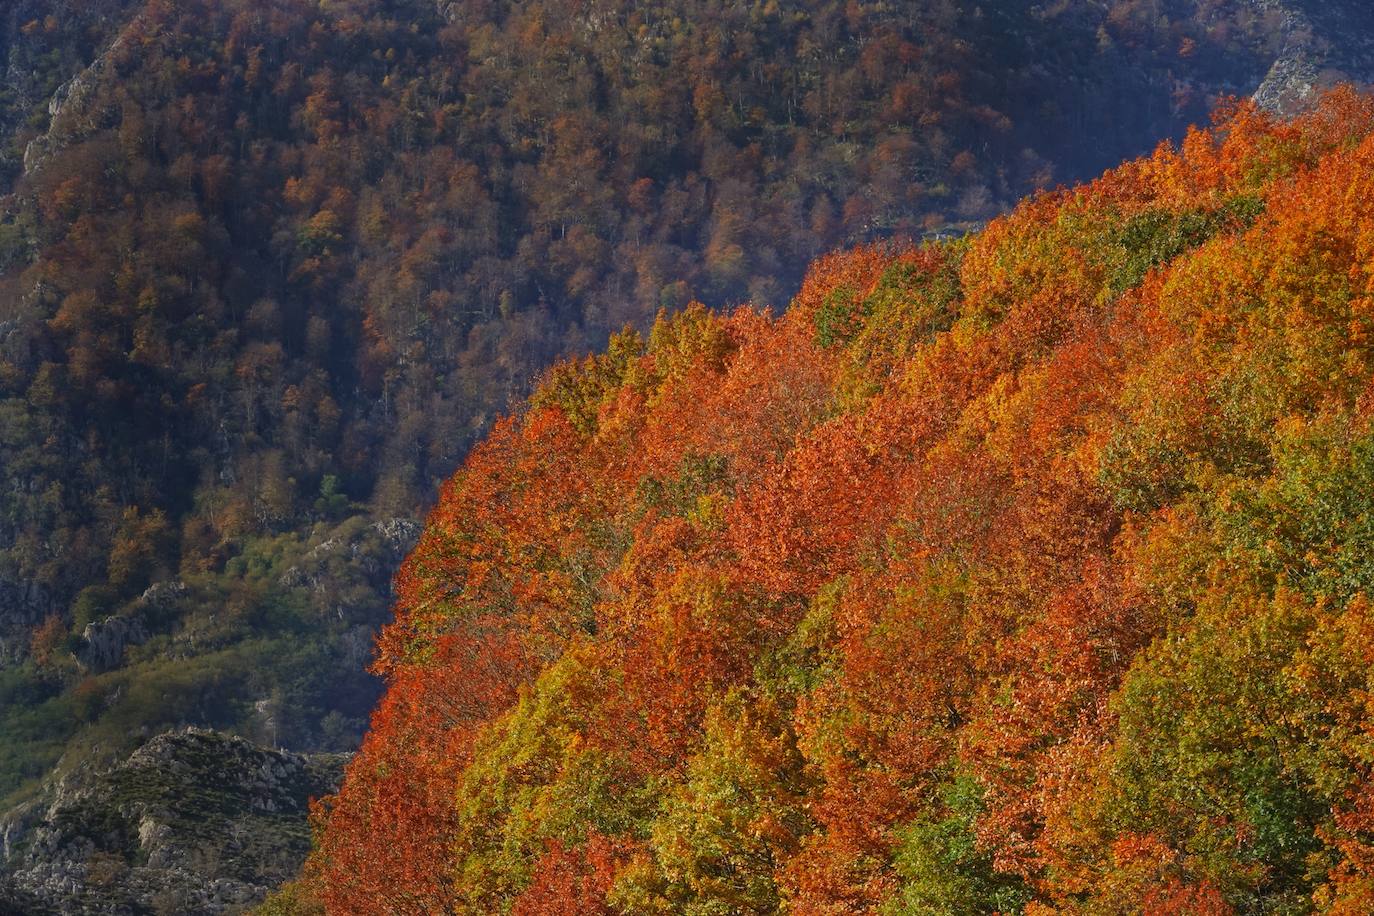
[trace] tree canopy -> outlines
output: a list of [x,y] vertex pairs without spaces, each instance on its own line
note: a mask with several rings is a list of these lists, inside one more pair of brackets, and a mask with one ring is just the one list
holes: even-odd
[[[377,688],[358,664],[391,599],[388,582],[416,519],[477,438],[557,355],[597,348],[628,323],[644,332],[659,309],[788,301],[810,259],[836,246],[983,220],[1032,189],[1099,170],[1202,117],[1219,89],[1257,82],[1277,32],[1245,5],[1208,2],[857,2],[440,2],[425,0],[107,0],[72,4],[17,0],[0,13],[0,45],[12,74],[0,99],[0,184],[10,191],[0,212],[0,644],[8,702],[0,712],[0,798],[46,771],[76,740],[111,753],[160,728],[189,723],[220,726],[291,747],[343,749],[356,742]],[[842,308],[827,334],[849,335]],[[85,663],[93,653],[112,656],[114,669]],[[113,650],[115,631],[141,642]]]
[[552,369],[519,414],[498,423],[450,481],[399,578],[399,602],[375,665],[389,686],[340,794],[319,807],[319,846],[294,900],[315,897],[334,913],[1128,913],[1366,913],[1374,906],[1371,666],[1374,320],[1374,101],[1341,91],[1295,122],[1274,121],[1248,105],[1081,188],[1037,195],[971,238],[923,245],[876,243],[816,260],[786,314],[692,307],[615,338],[603,354]]

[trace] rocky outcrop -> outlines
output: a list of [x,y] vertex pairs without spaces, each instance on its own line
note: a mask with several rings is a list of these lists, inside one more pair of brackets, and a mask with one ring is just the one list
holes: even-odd
[[117,668],[123,663],[126,647],[143,644],[150,637],[149,627],[143,615],[148,614],[155,620],[173,608],[188,593],[185,584],[178,581],[158,582],[147,589],[127,612],[109,616],[86,625],[82,632],[83,644],[74,653],[78,665],[87,673],[98,674]]
[[384,586],[393,571],[418,540],[421,530],[420,522],[412,519],[398,517],[344,530],[312,547],[300,563],[289,568],[281,575],[278,583],[284,587],[319,593],[326,591],[330,583],[340,579],[343,564],[360,573],[373,584]]
[[4,191],[17,166],[9,147],[14,135],[30,131],[29,119],[46,105],[50,112],[77,87],[74,83],[126,23],[138,0],[8,0],[0,5],[0,191]]
[[88,112],[89,104],[112,55],[123,45],[124,38],[122,34],[83,70],[61,85],[51,97],[48,104],[49,130],[33,139],[25,146],[22,162],[25,174],[35,172],[58,146],[88,132],[94,126]]
[[309,847],[308,800],[336,789],[346,755],[304,755],[259,747],[239,738],[208,730],[189,729],[154,737],[115,768],[94,776],[72,776],[49,786],[41,796],[0,820],[0,849],[6,874],[0,882],[0,914],[5,913],[5,901],[30,913],[156,913],[213,914],[238,912],[261,900],[271,887],[297,872]]
[[140,644],[146,640],[148,635],[142,620],[136,617],[122,616],[110,616],[101,621],[87,624],[82,633],[84,645],[74,652],[78,663],[87,673],[97,674],[114,669],[122,662],[126,646]]
[[376,522],[370,525],[384,540],[392,552],[397,555],[405,555],[415,546],[422,532],[422,524],[414,519],[399,517]]
[[1248,0],[1261,13],[1277,17],[1280,47],[1278,55],[1253,97],[1261,107],[1279,114],[1293,113],[1311,104],[1324,88],[1345,81],[1366,84],[1374,81],[1374,5],[1361,0]]

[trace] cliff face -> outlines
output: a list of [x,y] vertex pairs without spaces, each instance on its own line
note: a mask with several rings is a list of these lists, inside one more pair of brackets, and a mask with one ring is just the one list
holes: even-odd
[[1368,83],[1374,80],[1374,5],[1350,0],[1249,0],[1260,14],[1269,18],[1277,52],[1265,77],[1254,93],[1256,101],[1269,110],[1290,114],[1313,102],[1320,90],[1340,82]]
[[23,149],[35,137],[46,132],[52,112],[68,85],[92,64],[121,30],[142,0],[10,0],[0,12],[0,192],[7,190],[23,164]]
[[[341,755],[304,755],[267,749],[210,730],[189,729],[154,737],[120,764],[101,774],[68,777],[0,820],[0,857],[9,873],[11,905],[33,912],[112,914],[130,913],[203,914],[241,912],[298,869],[309,847],[308,800],[335,790],[346,758]],[[0,901],[7,892],[0,884]]]

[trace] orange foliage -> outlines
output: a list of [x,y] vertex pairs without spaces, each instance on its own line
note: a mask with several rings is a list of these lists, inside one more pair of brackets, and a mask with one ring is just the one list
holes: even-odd
[[[732,912],[852,913],[905,902],[954,911],[1238,913],[1262,898],[1358,910],[1370,900],[1370,659],[1361,654],[1365,437],[1369,436],[1368,300],[1374,293],[1374,121],[1367,99],[1340,92],[1310,116],[1281,124],[1240,105],[1217,127],[1080,189],[1039,196],[972,239],[920,249],[880,245],[820,259],[785,317],[691,309],[597,359],[554,371],[525,413],[501,424],[448,486],[400,580],[401,603],[379,646],[390,689],[327,820],[313,868],[332,912],[367,912],[377,898],[399,913],[493,900],[520,912],[679,912],[698,902]],[[767,733],[730,718],[745,696],[771,711]],[[500,786],[474,821],[471,786]]]

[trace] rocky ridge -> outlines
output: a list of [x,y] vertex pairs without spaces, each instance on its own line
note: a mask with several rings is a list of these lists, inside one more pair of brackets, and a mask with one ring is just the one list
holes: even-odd
[[20,153],[37,132],[46,133],[43,115],[54,116],[91,66],[128,23],[129,13],[138,0],[10,0],[0,7],[0,141],[0,190],[4,190],[8,179],[18,170]]
[[308,802],[335,790],[347,755],[327,754],[308,755],[269,749],[211,730],[190,728],[154,737],[117,766],[100,774],[70,776],[46,787],[41,795],[0,820],[0,860],[10,872],[8,887],[0,883],[0,912],[61,913],[140,914],[215,914],[241,912],[260,901],[270,888],[295,873],[309,848]]
[[1313,102],[1322,89],[1341,82],[1374,83],[1374,4],[1334,0],[1249,0],[1259,13],[1278,17],[1280,50],[1264,79],[1254,92],[1256,102],[1268,110],[1283,114],[1294,112]]

